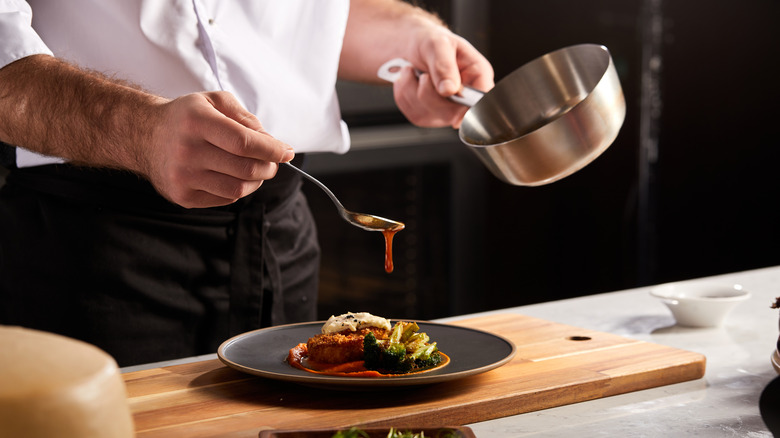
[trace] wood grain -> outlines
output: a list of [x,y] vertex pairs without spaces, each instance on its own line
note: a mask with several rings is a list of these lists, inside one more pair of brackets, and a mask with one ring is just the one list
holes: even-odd
[[260,431],[269,429],[338,428],[353,426],[437,427],[466,424],[701,378],[705,370],[705,357],[700,354],[623,337],[574,327],[520,315],[505,314],[460,321],[456,325],[471,325],[503,336],[513,341],[518,349],[516,357],[506,365],[486,373],[451,382],[396,390],[353,392],[318,389],[246,375],[226,367],[218,359],[123,374],[138,437],[257,437]]

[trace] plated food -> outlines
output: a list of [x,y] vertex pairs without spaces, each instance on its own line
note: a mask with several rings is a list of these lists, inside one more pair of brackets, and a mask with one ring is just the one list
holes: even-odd
[[350,312],[337,316],[333,316],[324,323],[319,334],[314,334],[305,342],[300,342],[289,350],[287,362],[292,367],[317,374],[357,377],[387,377],[420,373],[443,367],[449,363],[449,357],[437,349],[437,343],[421,330],[415,321],[398,321],[392,327],[389,320],[365,312],[357,313]]
[[[386,434],[381,434],[381,438],[463,438],[467,436],[461,431],[451,428],[447,428],[429,429],[427,435],[425,430],[418,429],[414,430],[410,429],[399,429],[391,427]],[[364,430],[360,428],[354,427],[349,429],[337,431],[331,438],[372,438],[371,434],[375,430]],[[372,436],[380,436],[376,434]]]
[[363,376],[347,374],[330,375],[303,370],[291,366],[287,361],[291,348],[320,333],[325,321],[314,321],[269,327],[239,334],[223,342],[217,350],[218,358],[227,366],[242,372],[274,380],[290,382],[312,387],[353,391],[363,391],[370,389],[396,388],[448,382],[483,373],[504,365],[514,357],[517,350],[511,341],[497,334],[486,332],[475,327],[453,325],[427,321],[416,321],[421,330],[437,343],[437,348],[450,359],[446,366],[441,365],[424,372],[394,375],[390,378],[367,378]]

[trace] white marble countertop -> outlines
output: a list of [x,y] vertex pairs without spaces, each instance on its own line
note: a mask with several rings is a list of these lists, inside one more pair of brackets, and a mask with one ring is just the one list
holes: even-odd
[[[669,310],[657,299],[650,296],[648,287],[441,319],[443,323],[469,317],[509,312],[532,316],[573,326],[605,332],[701,353],[707,357],[706,372],[702,379],[487,421],[469,425],[480,438],[513,438],[526,436],[629,437],[773,437],[760,417],[758,402],[762,390],[777,374],[770,361],[778,339],[778,311],[769,307],[780,294],[780,266],[693,280],[689,282],[718,280],[726,284],[740,284],[753,294],[750,299],[739,304],[728,316],[723,326],[716,328],[686,328],[677,326]],[[124,372],[216,358],[215,354],[124,368]]]
[[[761,392],[768,383],[777,376],[770,359],[778,339],[778,311],[769,307],[780,294],[780,266],[693,280],[689,282],[718,280],[728,284],[740,284],[753,295],[741,303],[729,314],[721,328],[686,328],[677,326],[669,310],[657,299],[649,295],[650,287],[595,295],[470,315],[477,316],[508,312],[521,314],[701,353],[707,357],[706,373],[703,379],[513,416],[469,425],[479,437],[501,438],[505,437],[542,436],[613,437],[620,436],[643,437],[773,437],[760,417],[758,402]],[[452,322],[464,316],[442,319]]]

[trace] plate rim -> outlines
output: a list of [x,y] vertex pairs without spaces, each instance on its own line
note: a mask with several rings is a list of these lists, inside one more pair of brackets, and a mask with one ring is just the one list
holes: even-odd
[[517,348],[514,342],[504,336],[476,328],[424,320],[408,319],[388,319],[393,322],[402,321],[415,322],[427,325],[476,332],[502,341],[510,347],[509,353],[501,359],[486,365],[453,373],[435,374],[419,374],[404,376],[374,378],[322,375],[311,373],[304,375],[288,374],[254,368],[246,366],[229,359],[225,355],[225,350],[240,340],[253,336],[259,332],[268,332],[310,325],[314,327],[323,325],[326,321],[312,321],[286,324],[257,329],[235,335],[221,343],[217,351],[217,355],[220,361],[227,366],[241,372],[248,374],[271,379],[315,386],[336,387],[359,387],[363,388],[392,387],[433,384],[467,377],[483,373],[505,365],[514,358],[517,352]]

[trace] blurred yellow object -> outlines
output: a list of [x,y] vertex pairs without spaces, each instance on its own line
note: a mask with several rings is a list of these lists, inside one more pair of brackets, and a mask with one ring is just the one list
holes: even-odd
[[11,326],[0,326],[0,438],[56,437],[61,438],[128,438],[134,436],[133,422],[127,401],[125,387],[115,360],[105,352],[87,343],[51,333]]

